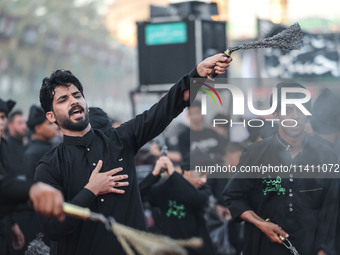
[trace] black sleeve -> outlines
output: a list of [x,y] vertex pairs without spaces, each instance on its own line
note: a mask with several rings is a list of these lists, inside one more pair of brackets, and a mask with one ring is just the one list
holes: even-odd
[[338,212],[338,199],[339,189],[338,184],[339,184],[337,179],[325,179],[328,185],[325,185],[324,199],[318,216],[318,225],[315,242],[315,245],[318,250],[322,250],[329,254],[334,254],[332,253],[335,249],[335,244],[334,242],[336,234],[336,224]]
[[25,202],[29,200],[29,190],[33,183],[32,182],[20,180],[13,177],[2,177],[4,178],[0,178],[0,204],[2,205],[8,203],[20,203]]
[[164,188],[166,189],[170,189],[175,195],[177,195],[187,203],[191,206],[194,207],[201,208],[206,206],[208,201],[209,197],[211,194],[209,187],[206,185],[199,189],[196,188],[186,180],[183,177],[183,176],[176,172],[174,172],[168,179],[164,184]]
[[186,128],[183,132],[178,135],[178,144],[179,152],[181,153],[182,157],[183,158],[184,158],[189,154],[190,150],[190,129],[188,128]]
[[0,179],[0,217],[1,217],[14,211],[16,207],[17,204],[27,202],[29,199],[29,190],[32,184],[32,182],[24,181],[16,179],[13,177],[6,177],[2,176]]
[[[185,107],[189,106],[190,102],[183,99],[183,92],[190,88],[190,79],[195,77],[199,78],[199,76],[196,67],[190,73],[186,75],[173,86],[171,88],[167,94],[157,103],[148,110],[136,116],[136,117],[117,128],[119,132],[124,132],[124,130],[130,130],[129,132],[133,142],[132,147],[135,153],[146,143],[158,135],[168,126],[170,122],[182,112]],[[193,91],[198,91],[199,85],[198,85],[190,89]]]
[[142,201],[146,201],[149,202],[154,205],[155,203],[153,196],[152,190],[152,186],[157,183],[160,179],[160,176],[155,176],[151,173],[145,177],[140,184],[139,187],[142,200]]
[[[249,193],[253,188],[257,179],[245,179],[237,178],[237,175],[231,179],[226,186],[223,192],[223,195],[225,204],[229,209],[233,218],[235,219],[239,217],[242,213],[249,210],[253,210],[253,209],[249,201]],[[242,165],[249,165],[249,157],[247,149],[242,153],[238,167]]]
[[[81,220],[68,217],[62,222],[60,222],[55,218],[50,218],[42,217],[43,226],[46,233],[51,240],[56,240],[64,236],[64,235],[72,233],[82,221]],[[63,187],[57,180],[61,180],[63,179],[60,174],[57,170],[52,163],[48,163],[44,161],[41,161],[38,166],[36,171],[35,180],[43,182],[48,184],[58,189],[65,195]],[[89,189],[83,188],[75,197],[70,200],[65,202],[74,204],[83,207],[89,207],[95,199],[96,197]]]

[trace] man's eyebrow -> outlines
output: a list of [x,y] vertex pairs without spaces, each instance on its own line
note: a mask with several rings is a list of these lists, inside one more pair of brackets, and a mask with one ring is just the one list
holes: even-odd
[[62,99],[64,99],[68,96],[67,95],[63,95],[61,96],[56,100],[58,101]]
[[[61,96],[56,100],[59,101],[66,98],[68,95],[63,95]],[[74,91],[76,92],[72,92],[73,97],[74,96],[81,93],[80,91]]]

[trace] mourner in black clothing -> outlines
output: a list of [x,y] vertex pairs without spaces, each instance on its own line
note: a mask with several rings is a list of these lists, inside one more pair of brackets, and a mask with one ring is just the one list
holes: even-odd
[[[217,233],[217,229],[221,229],[225,228],[228,231],[220,231],[219,236],[212,239],[214,243],[217,247],[217,254],[226,254],[225,246],[227,242],[231,244],[235,249],[237,255],[242,253],[242,244],[241,225],[238,221],[230,220],[231,218],[230,212],[228,208],[226,208],[224,204],[223,191],[229,180],[228,178],[209,178],[207,182],[215,199],[213,206],[209,211],[208,218],[208,228],[213,237],[214,237],[214,233]],[[226,146],[226,151],[224,157],[224,165],[228,167],[232,166],[236,167],[239,162],[242,153],[245,147],[242,143],[236,142],[231,142]],[[224,237],[228,234],[229,239]]]
[[[335,152],[338,160],[337,163],[340,163],[340,155],[339,151],[335,147],[335,145],[338,140],[340,136],[340,97],[333,91],[325,87],[321,92],[315,101],[312,108],[312,115],[310,119],[311,126],[313,130],[313,139],[317,142],[322,143],[331,148],[331,150]],[[340,199],[338,205],[337,225],[335,241],[336,239],[336,254],[340,254]],[[338,182],[340,182],[340,178],[338,178]],[[338,196],[340,195],[339,191]]]
[[[120,223],[142,230],[146,229],[140,196],[136,180],[134,157],[137,151],[147,142],[162,132],[169,123],[189,105],[189,93],[190,79],[197,77],[206,77],[215,65],[218,73],[223,73],[229,65],[230,60],[220,54],[209,58],[200,63],[191,73],[185,76],[171,88],[168,94],[163,97],[160,101],[148,110],[116,128],[110,128],[104,131],[91,128],[88,117],[88,111],[81,83],[71,72],[59,70],[52,74],[50,78],[44,78],[40,93],[40,100],[49,120],[58,124],[63,132],[65,141],[43,157],[36,170],[36,180],[48,183],[62,191],[66,201],[85,207],[108,216],[112,216]],[[122,248],[113,235],[104,228],[103,224],[92,222],[83,222],[79,220],[67,218],[62,224],[50,218],[44,222],[45,231],[50,238],[58,241],[57,252],[64,255],[91,254],[123,254]]]
[[[27,129],[25,118],[22,111],[15,111],[10,113],[8,119],[8,128],[9,134],[6,138],[7,144],[6,152],[8,156],[8,166],[7,170],[9,174],[26,181],[26,171],[24,159],[24,153],[26,149],[26,145],[24,139]],[[16,208],[16,209],[11,215],[11,220],[14,224],[12,226],[12,232],[14,231],[18,237],[13,239],[18,241],[13,243],[19,243],[19,245],[12,245],[15,251],[9,252],[12,254],[20,255],[24,253],[24,248],[22,244],[24,243],[24,235],[22,231],[22,214],[20,208]]]
[[40,182],[36,183],[20,180],[12,177],[8,177],[0,176],[0,197],[1,217],[8,213],[13,209],[16,204],[29,202],[29,200],[33,203],[33,207],[36,212],[49,217],[57,217],[61,222],[64,218],[63,213],[63,198],[61,192],[51,186]]
[[[9,250],[8,244],[9,242],[8,238],[9,234],[6,229],[6,224],[10,223],[4,216],[12,211],[19,202],[27,202],[30,198],[33,203],[33,206],[37,213],[41,213],[47,216],[58,216],[61,221],[62,219],[62,207],[63,199],[61,192],[50,186],[42,183],[34,183],[17,179],[12,176],[8,176],[9,160],[7,153],[7,149],[6,140],[2,138],[5,128],[8,114],[14,106],[15,102],[10,100],[6,102],[0,99],[0,175],[0,254],[7,254]],[[17,244],[20,246],[24,244]],[[20,241],[24,243],[24,240]]]
[[[8,165],[9,161],[7,153],[7,145],[6,141],[3,137],[4,133],[5,133],[5,129],[7,122],[8,115],[16,104],[13,100],[3,101],[0,97],[0,175],[2,176],[7,175],[9,171],[9,167]],[[9,217],[4,217],[3,218],[1,214],[0,221],[0,254],[7,254],[7,251],[9,251],[10,233],[9,229],[11,224]],[[1,206],[1,210],[5,212],[8,211],[8,208],[4,208],[4,206]]]
[[97,107],[89,107],[89,118],[91,126],[94,129],[99,129],[103,131],[104,131],[110,127],[112,126],[112,125],[111,121],[106,112],[104,112],[101,108]]
[[[200,237],[203,241],[203,247],[199,249],[188,249],[189,254],[215,254],[213,246],[206,227],[206,223],[203,217],[204,213],[204,209],[208,207],[208,200],[211,193],[209,188],[206,184],[208,172],[203,174],[190,169],[190,161],[183,165],[183,175],[175,170],[171,161],[167,156],[162,156],[157,161],[154,170],[144,179],[140,185],[141,194],[143,200],[148,201],[151,205],[159,208],[161,216],[161,233],[176,239],[188,239],[194,237]],[[160,179],[161,169],[166,169],[169,176],[166,180],[157,183]]]
[[184,131],[179,134],[178,138],[179,142],[178,146],[183,158],[188,156],[189,151],[194,151],[192,150],[198,149],[203,152],[208,154],[211,158],[220,163],[222,163],[226,145],[226,140],[221,138],[221,137],[214,129],[205,126],[203,116],[201,113],[201,101],[194,101],[192,105],[188,110],[188,112],[190,119],[190,127],[187,127]]
[[313,136],[321,142],[323,142],[333,148],[340,135],[340,97],[333,91],[325,87],[321,92],[313,104],[312,111],[312,115],[310,119],[310,123],[313,130]]
[[8,174],[8,165],[9,161],[7,153],[7,148],[5,148],[6,142],[3,138],[3,134],[4,135],[7,122],[8,115],[11,111],[12,110],[16,103],[12,100],[4,101],[0,98],[0,149],[0,174],[3,175]]
[[26,179],[26,170],[24,166],[24,153],[26,149],[27,144],[24,139],[26,135],[27,129],[26,121],[22,111],[15,111],[9,114],[8,121],[8,128],[9,134],[6,138],[8,146],[7,151],[8,155],[10,159],[9,164],[11,174],[18,176],[19,178]]
[[29,180],[33,180],[37,164],[44,154],[53,148],[53,146],[50,141],[56,136],[57,129],[57,125],[47,120],[44,110],[38,106],[32,105],[30,109],[29,116],[27,121],[27,125],[32,132],[31,141],[26,150],[24,154],[24,160],[26,168],[26,175]]
[[[273,254],[278,255],[291,253],[283,244],[279,236],[288,238],[300,254],[309,255],[334,254],[335,229],[337,210],[338,185],[336,180],[323,178],[318,179],[312,178],[296,178],[291,172],[289,178],[282,178],[278,176],[274,179],[267,175],[257,179],[247,179],[233,178],[227,186],[224,192],[226,203],[230,210],[232,217],[241,219],[245,221],[244,249],[242,254],[249,255],[260,255]],[[287,116],[280,115],[280,107],[273,116],[281,120],[286,119],[294,119],[298,124],[294,127],[286,127],[279,125],[278,134],[265,139],[246,148],[241,157],[238,167],[268,165],[277,166],[282,164],[286,166],[293,165],[317,165],[331,163],[336,163],[336,157],[328,147],[321,143],[316,142],[306,135],[304,129],[308,118],[294,105],[287,105]],[[303,87],[295,83],[280,83],[278,87],[279,91],[284,87]],[[306,108],[310,109],[310,103],[304,103]],[[290,96],[296,96],[300,93],[295,93]]]
[[[40,107],[32,105],[29,112],[29,116],[27,121],[27,125],[32,133],[31,137],[31,141],[24,153],[24,163],[26,180],[33,181],[36,167],[39,161],[45,153],[53,148],[51,141],[56,135],[57,129],[57,125],[47,120],[44,110]],[[29,243],[36,238],[37,234],[43,232],[43,230],[37,214],[27,205],[21,204],[14,213],[13,217],[18,224],[25,237],[25,245],[21,252],[26,250]]]

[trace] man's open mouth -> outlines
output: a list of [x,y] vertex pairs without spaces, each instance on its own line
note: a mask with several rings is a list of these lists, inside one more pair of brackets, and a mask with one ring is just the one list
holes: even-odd
[[82,117],[82,114],[84,111],[83,107],[79,106],[74,106],[76,107],[71,108],[69,112],[69,116],[72,116],[76,118],[78,117]]

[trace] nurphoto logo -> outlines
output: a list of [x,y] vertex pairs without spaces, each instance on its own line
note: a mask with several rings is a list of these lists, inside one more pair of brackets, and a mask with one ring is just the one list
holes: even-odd
[[[306,103],[311,100],[311,94],[309,90],[303,88],[283,87],[281,90],[281,115],[286,115],[286,110],[288,104],[296,106],[304,115],[309,116],[313,115],[302,105]],[[233,105],[232,110],[232,115],[245,115],[245,108],[244,110],[245,103],[245,97],[243,91],[238,87],[234,85],[228,84],[216,84],[215,87],[217,89],[226,89],[231,93]],[[276,87],[272,88],[272,93],[273,97],[272,104],[269,109],[264,110],[256,109],[253,102],[253,88],[247,88],[247,103],[249,111],[253,114],[262,116],[269,115],[273,114],[276,110],[278,105],[278,92]],[[202,115],[207,115],[207,104],[206,95],[203,93],[201,103],[201,111]],[[306,96],[302,98],[289,98],[286,96],[290,93],[300,93]],[[222,107],[222,102],[220,97],[216,90],[210,85],[204,84],[206,86],[215,93],[219,100]],[[216,104],[216,101],[211,93],[206,89],[200,88],[208,94],[209,94]]]

